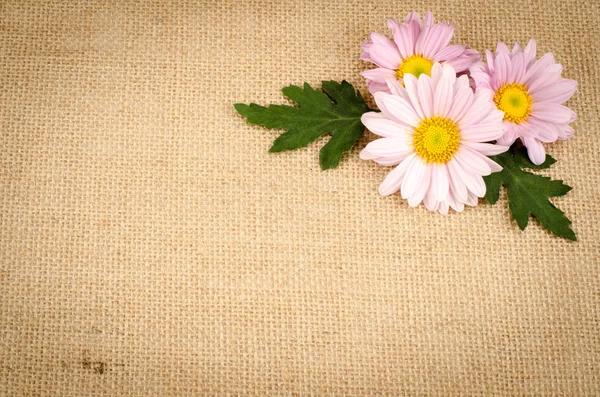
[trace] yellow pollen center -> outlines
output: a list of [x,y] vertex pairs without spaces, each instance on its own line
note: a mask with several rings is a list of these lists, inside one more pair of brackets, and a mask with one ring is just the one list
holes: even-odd
[[414,148],[417,154],[428,162],[435,163],[447,163],[458,149],[460,141],[460,137],[459,130],[456,124],[447,118],[437,117],[433,117],[428,119],[423,120],[415,130],[413,137]]
[[396,76],[398,80],[402,79],[405,73],[409,73],[413,75],[418,78],[422,74],[430,75],[433,64],[433,61],[420,55],[413,55],[403,60],[400,66],[396,71]]
[[515,83],[510,84],[505,84],[497,90],[494,97],[494,101],[498,109],[502,110],[504,113],[504,120],[518,124],[527,119],[531,112],[533,100],[529,93],[528,93],[526,85]]

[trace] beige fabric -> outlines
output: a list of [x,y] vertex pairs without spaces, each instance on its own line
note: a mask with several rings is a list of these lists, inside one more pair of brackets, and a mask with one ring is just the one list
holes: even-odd
[[[598,205],[600,69],[598,61],[600,15],[598,1],[395,1],[77,1],[3,0],[0,4],[0,217],[0,396],[363,395],[600,395],[600,212]],[[283,103],[279,89],[287,84],[346,78],[366,93],[360,72],[369,66],[358,60],[359,47],[370,31],[386,32],[385,19],[428,10],[456,25],[455,40],[479,49],[494,48],[497,40],[525,42],[535,36],[540,52],[553,51],[568,77],[577,79],[581,86],[569,105],[579,113],[574,139],[550,147],[559,163],[546,173],[569,182],[575,189],[554,202],[572,218],[579,243],[553,238],[534,222],[522,233],[510,219],[506,201],[445,216],[410,208],[397,196],[381,198],[376,191],[388,169],[359,160],[358,152],[373,136],[366,136],[335,171],[320,172],[317,153],[324,140],[298,151],[272,155],[266,151],[278,133],[247,125],[233,110],[233,102]]]

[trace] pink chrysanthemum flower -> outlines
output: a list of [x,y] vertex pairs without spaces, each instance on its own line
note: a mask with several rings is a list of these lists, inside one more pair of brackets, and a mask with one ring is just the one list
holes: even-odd
[[448,64],[434,63],[430,76],[423,74],[417,79],[414,75],[405,75],[404,86],[394,79],[387,80],[391,94],[378,92],[373,95],[381,113],[371,112],[362,115],[362,122],[372,132],[383,137],[368,144],[360,153],[360,157],[387,166],[398,165],[388,175],[379,188],[379,193],[384,196],[392,194],[400,190],[402,198],[407,199],[410,206],[417,206],[422,200],[428,210],[446,213],[450,207],[459,212],[463,210],[465,205],[476,206],[479,198],[485,195],[486,187],[482,176],[502,170],[499,165],[486,156],[505,152],[509,147],[486,143],[500,138],[504,134],[503,113],[494,107],[492,90],[482,89],[473,94],[466,75],[457,78],[455,70]]
[[542,144],[567,139],[573,135],[574,130],[568,125],[576,119],[576,113],[561,104],[566,101],[575,93],[577,81],[561,78],[562,65],[556,63],[552,53],[547,53],[536,61],[536,43],[532,38],[523,51],[516,42],[512,51],[503,43],[499,42],[495,57],[490,51],[486,51],[487,64],[480,61],[471,67],[471,74],[478,88],[494,90],[493,100],[497,108],[505,112],[504,119],[507,129],[504,135],[498,140],[498,144],[510,146],[519,137],[528,152],[528,156],[534,164],[542,164],[545,159],[545,150]]
[[371,33],[371,39],[363,43],[361,59],[375,64],[380,67],[360,73],[366,78],[370,93],[381,91],[390,93],[386,81],[391,78],[402,80],[405,74],[409,73],[418,78],[422,74],[430,75],[432,66],[436,62],[449,63],[457,73],[465,72],[474,63],[480,60],[480,56],[476,51],[461,45],[449,45],[453,35],[454,27],[444,22],[434,24],[433,13],[427,12],[423,23],[417,13],[413,12],[408,15],[403,24],[393,19],[388,19],[387,24],[393,35],[393,41],[380,33]]

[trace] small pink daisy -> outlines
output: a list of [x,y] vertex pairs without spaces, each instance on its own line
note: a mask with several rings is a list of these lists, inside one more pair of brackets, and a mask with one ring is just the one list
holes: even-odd
[[536,61],[536,43],[532,38],[523,51],[517,42],[511,51],[502,41],[498,44],[495,57],[490,51],[486,51],[486,63],[479,62],[471,67],[471,73],[477,88],[490,89],[494,91],[493,100],[498,109],[504,112],[504,122],[507,127],[505,134],[498,140],[499,144],[509,146],[519,137],[528,152],[528,156],[534,164],[542,164],[545,159],[545,150],[542,144],[567,139],[573,135],[574,130],[568,125],[576,119],[576,113],[562,105],[575,93],[577,81],[561,78],[562,65],[556,63],[552,53],[547,53]]
[[449,63],[458,74],[467,70],[472,64],[480,60],[480,56],[476,51],[461,45],[449,45],[453,35],[454,27],[444,22],[434,24],[433,13],[426,12],[424,23],[417,13],[413,12],[408,15],[403,24],[393,19],[388,19],[387,24],[393,35],[393,41],[380,33],[371,33],[371,40],[365,41],[362,46],[363,51],[360,58],[365,61],[373,63],[380,67],[360,73],[365,78],[371,94],[380,91],[389,92],[386,80],[392,78],[401,81],[407,72],[418,78],[422,74],[430,75],[434,62]]
[[415,207],[422,201],[428,210],[447,213],[450,207],[459,212],[463,210],[465,205],[476,206],[479,198],[485,196],[486,186],[482,177],[501,170],[499,165],[487,157],[504,152],[509,147],[488,143],[501,137],[504,132],[503,113],[494,107],[492,90],[481,89],[475,94],[470,87],[468,76],[464,75],[457,78],[455,70],[448,64],[433,63],[430,76],[422,73],[418,79],[412,75],[404,76],[404,86],[394,79],[387,80],[391,94],[380,92],[373,94],[381,113],[369,112],[362,115],[362,122],[372,132],[383,137],[368,144],[360,153],[360,157],[387,166],[398,165],[388,175],[378,189],[384,197],[400,190],[402,198],[407,199],[410,206]]

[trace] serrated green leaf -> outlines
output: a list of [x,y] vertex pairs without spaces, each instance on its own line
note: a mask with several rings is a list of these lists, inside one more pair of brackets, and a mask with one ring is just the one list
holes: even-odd
[[364,129],[360,119],[363,114],[371,110],[366,104],[358,91],[348,82],[323,81],[322,86],[322,91],[314,89],[306,82],[303,87],[289,86],[281,89],[285,96],[297,103],[299,107],[284,105],[271,105],[264,107],[253,103],[249,105],[241,104],[234,105],[237,112],[246,118],[250,124],[258,124],[270,129],[283,129],[287,130],[276,139],[269,151],[276,152],[295,149],[306,146],[321,136],[331,132],[332,136],[326,145],[320,150],[320,165],[323,170],[337,167],[343,154],[351,149],[357,140],[363,135]]
[[505,186],[508,191],[509,208],[513,217],[522,231],[528,224],[529,216],[533,215],[541,225],[559,237],[564,237],[571,240],[577,240],[574,231],[570,228],[571,222],[562,211],[557,208],[549,201],[550,197],[562,196],[571,190],[571,187],[558,180],[524,171],[523,168],[544,169],[549,167],[557,161],[547,154],[545,162],[537,166],[530,162],[524,148],[512,148],[508,151],[491,158],[502,166],[503,170],[483,178],[486,184],[486,199],[490,204],[494,204],[498,201],[501,184]]

